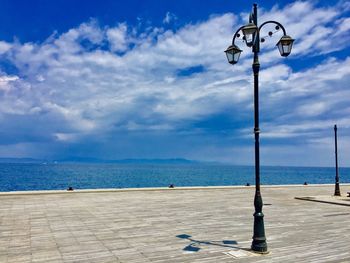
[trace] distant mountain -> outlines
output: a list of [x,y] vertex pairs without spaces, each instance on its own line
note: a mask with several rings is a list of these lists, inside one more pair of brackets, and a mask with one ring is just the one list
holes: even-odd
[[106,160],[95,158],[72,157],[72,158],[63,159],[59,160],[48,160],[29,158],[0,158],[0,163],[104,163],[108,164],[109,163],[114,164],[112,163],[119,164],[187,164],[200,163],[197,161],[189,160],[182,158],[159,159],[132,159],[110,160]]
[[161,164],[185,164],[198,163],[198,161],[196,161],[180,158],[174,158],[172,159],[127,159],[111,161],[113,163],[140,163]]
[[0,158],[0,163],[39,163],[48,162],[45,160],[43,160],[31,158]]
[[100,159],[96,158],[92,158],[76,157],[69,157],[71,158],[61,159],[57,160],[58,163],[104,163],[107,161]]
[[67,159],[57,161],[61,163],[71,162],[84,163],[106,163],[127,164],[184,164],[197,163],[197,161],[189,160],[181,158],[163,159],[130,159],[110,160],[106,160],[94,158],[71,158]]

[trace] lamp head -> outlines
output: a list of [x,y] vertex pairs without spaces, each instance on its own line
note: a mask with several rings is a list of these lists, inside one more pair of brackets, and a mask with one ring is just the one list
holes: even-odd
[[258,30],[257,26],[253,23],[251,22],[242,28],[242,30],[246,44],[248,47],[252,47],[254,44],[256,36]]
[[286,35],[285,35],[281,37],[281,38],[276,45],[278,48],[281,55],[281,56],[286,57],[291,53],[292,48],[294,40],[290,36]]
[[237,47],[237,46],[233,44],[234,45],[230,45],[225,51],[227,58],[229,63],[233,65],[237,63],[239,59],[240,55],[242,51],[242,50]]

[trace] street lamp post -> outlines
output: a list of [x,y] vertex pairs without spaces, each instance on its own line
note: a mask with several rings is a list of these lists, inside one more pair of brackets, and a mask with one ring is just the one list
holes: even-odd
[[341,196],[340,192],[339,181],[338,164],[338,157],[337,140],[337,125],[334,125],[335,144],[335,160],[336,168],[335,185],[335,191],[334,195],[337,196]]
[[253,239],[251,247],[252,250],[258,253],[268,253],[264,226],[264,215],[262,211],[263,203],[260,190],[260,162],[259,139],[259,135],[260,131],[259,126],[259,73],[260,65],[258,55],[260,51],[260,42],[265,42],[265,38],[260,36],[260,29],[267,24],[275,24],[275,32],[270,31],[268,35],[271,36],[282,28],[283,35],[276,45],[278,48],[281,56],[286,57],[290,54],[294,39],[287,35],[285,29],[279,22],[273,21],[267,21],[263,23],[258,27],[257,8],[257,4],[253,4],[253,11],[250,15],[249,22],[248,24],[239,28],[234,35],[232,41],[232,45],[229,46],[225,52],[229,63],[233,65],[238,62],[242,50],[237,47],[234,41],[241,36],[240,32],[244,33],[242,39],[245,41],[246,45],[252,49],[253,55],[253,62],[252,66],[254,77],[254,125],[255,147],[255,190],[254,205],[255,209],[254,218],[254,230]]

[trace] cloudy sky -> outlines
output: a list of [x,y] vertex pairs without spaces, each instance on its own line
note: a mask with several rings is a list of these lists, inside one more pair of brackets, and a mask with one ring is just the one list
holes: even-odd
[[[223,51],[228,47],[237,28],[247,23],[251,5],[246,1],[219,0],[135,1],[59,0],[55,1],[35,0],[28,1],[12,0],[0,0],[0,157],[25,157],[55,159],[82,157],[109,159],[140,158],[181,158],[249,165],[254,163],[252,55],[242,42],[236,42],[243,50],[239,63],[234,66],[228,64]],[[317,1],[259,1],[259,23],[273,19],[283,24],[289,35],[296,39],[291,56],[282,58],[275,46],[282,33],[278,31],[261,45],[260,61],[261,65],[260,82],[261,164],[270,165],[331,166],[334,162],[334,124],[338,125],[340,166],[350,166],[350,15],[349,1]],[[265,26],[263,35],[274,27]]]

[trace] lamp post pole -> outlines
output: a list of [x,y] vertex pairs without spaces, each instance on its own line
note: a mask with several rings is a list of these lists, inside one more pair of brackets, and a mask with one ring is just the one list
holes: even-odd
[[339,181],[338,164],[338,157],[337,140],[337,125],[334,125],[335,144],[335,162],[336,168],[335,185],[335,191],[334,195],[337,196],[341,196],[340,192]]
[[[267,252],[267,246],[265,234],[264,223],[264,215],[262,211],[263,203],[261,194],[260,189],[260,155],[259,132],[260,134],[259,125],[259,73],[260,65],[258,55],[260,46],[259,32],[257,32],[256,39],[253,46],[253,51],[254,55],[252,67],[254,76],[254,125],[255,147],[255,190],[254,205],[255,209],[254,218],[254,231],[252,244],[251,246],[252,250],[259,252]],[[252,16],[254,24],[257,25],[257,6],[255,3],[253,6],[253,12]]]
[[257,4],[254,4],[252,13],[250,14],[249,23],[246,25],[239,28],[233,36],[232,43],[225,52],[229,63],[233,65],[238,63],[239,58],[242,51],[235,43],[235,40],[240,38],[241,34],[238,32],[242,32],[244,36],[242,38],[248,47],[252,48],[253,56],[253,62],[252,66],[254,78],[254,126],[255,148],[255,190],[254,205],[255,209],[254,216],[254,230],[253,239],[251,247],[252,250],[258,253],[267,253],[267,245],[264,226],[264,215],[262,211],[263,203],[260,188],[260,156],[259,135],[260,131],[259,126],[259,74],[260,64],[258,55],[260,51],[260,42],[265,42],[265,37],[260,37],[260,32],[261,28],[268,24],[275,24],[275,32],[269,31],[268,36],[270,37],[275,33],[282,29],[283,35],[276,45],[278,48],[281,56],[286,57],[290,54],[294,39],[287,35],[285,29],[279,22],[273,21],[267,21],[263,23],[258,27],[257,10]]

